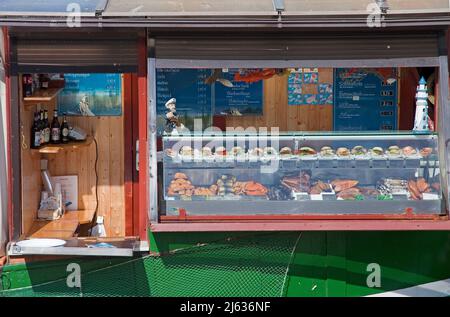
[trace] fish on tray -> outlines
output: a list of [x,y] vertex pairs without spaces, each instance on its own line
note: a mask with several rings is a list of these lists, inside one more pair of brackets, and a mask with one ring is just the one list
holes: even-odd
[[410,193],[412,199],[415,200],[420,200],[424,197],[417,186],[416,182],[413,180],[409,180],[408,183],[408,189]]
[[331,183],[331,184],[336,192],[340,192],[345,190],[356,186],[359,182],[356,180],[346,179],[348,180],[341,180],[337,179],[339,180],[333,180]]
[[337,194],[337,197],[346,200],[355,200],[359,194],[360,196],[361,194],[361,193],[359,189],[355,187],[351,187],[353,188],[348,188],[342,191]]
[[305,171],[301,171],[299,176],[289,176],[283,177],[282,181],[281,179],[281,184],[290,189],[297,192],[304,192],[309,193],[310,191],[310,180],[311,176],[306,172]]
[[322,181],[319,180],[311,187],[310,194],[320,194],[323,192],[331,192],[331,188],[330,185]]
[[252,181],[250,181],[246,183],[244,188],[245,192],[246,195],[251,196],[264,196],[268,193],[268,189],[263,185],[259,183]]

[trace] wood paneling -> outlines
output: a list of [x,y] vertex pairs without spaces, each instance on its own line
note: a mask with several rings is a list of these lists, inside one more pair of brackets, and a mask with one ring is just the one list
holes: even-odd
[[[36,153],[32,155],[30,150],[22,150],[22,173],[24,232],[28,232],[33,222],[36,218],[36,211],[38,207],[42,185],[40,176],[39,161],[40,157],[48,159],[48,167],[52,176],[69,175],[78,175],[78,210],[93,210],[96,206],[96,175],[95,171],[96,151],[95,140],[98,145],[98,161],[97,165],[98,177],[97,189],[98,197],[98,215],[104,216],[104,224],[108,237],[120,237],[125,236],[125,212],[124,171],[124,123],[123,116],[106,116],[104,117],[68,117],[69,124],[81,128],[94,137],[95,141],[88,146],[74,149],[70,148],[54,154],[42,154]],[[25,134],[28,138],[34,107],[30,111],[22,112],[22,118]],[[45,106],[49,111],[50,120],[52,119],[55,103]]]
[[[83,129],[89,134],[93,135],[98,145],[98,160],[97,165],[98,181],[97,185],[98,203],[98,215],[103,216],[105,228],[108,236],[125,236],[124,203],[124,164],[123,141],[123,117],[96,117],[92,118],[80,117],[69,117],[70,123]],[[63,151],[55,155],[48,155],[49,161],[49,170],[52,175],[78,175],[78,209],[96,209],[96,177],[95,173],[96,147],[94,141],[90,146],[76,149]]]
[[[226,117],[226,125],[229,127],[244,127],[242,128],[253,127],[257,128],[264,127],[278,127],[280,131],[323,131],[332,130],[333,126],[333,105],[302,105],[288,106],[288,76],[280,77],[276,76],[264,81],[263,87],[264,91],[264,101],[263,116]],[[321,68],[319,71],[319,82],[328,83],[333,83],[333,70],[330,68]]]
[[[40,155],[30,150],[30,131],[33,121],[33,112],[37,107],[27,108],[31,111],[25,111],[24,103],[20,97],[20,122],[21,162],[22,205],[22,232],[29,232],[37,215],[37,210],[39,206],[40,198],[40,193],[42,186],[42,182],[40,172]],[[22,92],[21,85],[19,85],[19,96],[22,96]],[[19,82],[22,83],[22,76],[19,76]]]

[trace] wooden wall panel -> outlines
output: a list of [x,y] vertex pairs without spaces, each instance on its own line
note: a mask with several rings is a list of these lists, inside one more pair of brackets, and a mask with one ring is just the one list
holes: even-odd
[[[124,162],[124,116],[106,117],[68,117],[69,125],[78,126],[94,137],[98,144],[98,184],[97,188],[98,196],[98,215],[104,216],[107,235],[113,237],[125,237],[125,219]],[[88,147],[81,147],[76,149],[61,151],[57,154],[31,154],[29,150],[22,150],[22,174],[23,202],[22,206],[25,232],[30,228],[32,221],[36,218],[36,214],[39,203],[42,184],[40,174],[40,157],[48,159],[48,167],[52,176],[67,175],[78,175],[78,209],[95,209],[96,205],[95,193],[96,183],[95,170],[96,148],[93,141]],[[22,118],[27,144],[29,144],[29,131],[32,121],[33,110],[37,107],[33,107],[30,111],[23,112]],[[43,107],[49,110],[49,119],[52,120],[55,104]]]
[[[26,111],[21,97],[20,99],[20,124],[21,134],[20,138],[21,142],[21,168],[22,200],[22,232],[28,232],[30,229],[34,220],[36,219],[38,206],[40,201],[40,193],[42,185],[42,182],[40,174],[40,156],[37,154],[30,151],[30,130],[33,123],[33,112],[35,108],[29,111]],[[20,84],[19,92],[19,96],[22,96],[22,90]],[[23,82],[21,76],[19,76],[19,83]]]
[[[250,127],[278,127],[280,131],[327,131],[333,129],[333,105],[302,105],[288,106],[288,76],[280,77],[276,76],[272,78],[264,81],[263,87],[264,95],[264,101],[263,116],[226,117],[226,125],[229,127],[241,127],[245,128]],[[328,83],[333,83],[333,70],[330,68],[321,68],[319,71],[319,82]]]
[[[98,197],[98,215],[103,216],[106,231],[108,236],[116,237],[125,236],[124,179],[123,126],[123,117],[97,117],[93,118],[79,117],[69,117],[70,125],[78,126],[93,135],[98,145],[98,161],[97,165],[98,177],[97,193]],[[49,168],[52,175],[78,175],[78,185],[79,197],[78,201],[79,209],[95,209],[96,205],[95,193],[96,187],[95,165],[96,155],[95,142],[88,147],[84,147],[54,155],[48,155],[49,161]]]

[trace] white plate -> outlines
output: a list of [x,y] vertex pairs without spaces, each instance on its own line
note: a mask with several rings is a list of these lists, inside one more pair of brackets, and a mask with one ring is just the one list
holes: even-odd
[[37,239],[32,239],[20,241],[15,244],[21,247],[33,247],[37,248],[50,247],[57,247],[62,246],[66,244],[66,241],[59,239],[49,239],[41,238]]

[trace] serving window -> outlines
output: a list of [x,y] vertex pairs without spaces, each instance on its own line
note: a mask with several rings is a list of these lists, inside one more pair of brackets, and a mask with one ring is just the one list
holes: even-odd
[[18,76],[19,113],[21,137],[20,141],[21,191],[21,208],[16,211],[21,213],[21,238],[10,247],[10,255],[40,254],[132,256],[140,240],[127,229],[134,215],[128,210],[133,204],[126,187],[133,183],[130,174],[134,168],[132,153],[128,148],[133,142],[130,128],[133,88],[136,77],[132,74],[108,73],[25,73]]
[[289,68],[185,68],[169,67],[165,61],[164,67],[155,67],[155,102],[157,153],[157,172],[158,195],[150,194],[151,202],[158,206],[157,222],[245,219],[252,220],[298,219],[312,217],[326,218],[378,219],[387,217],[391,219],[433,219],[446,214],[446,177],[443,171],[441,133],[438,114],[438,68],[396,67],[303,67],[299,64]]

